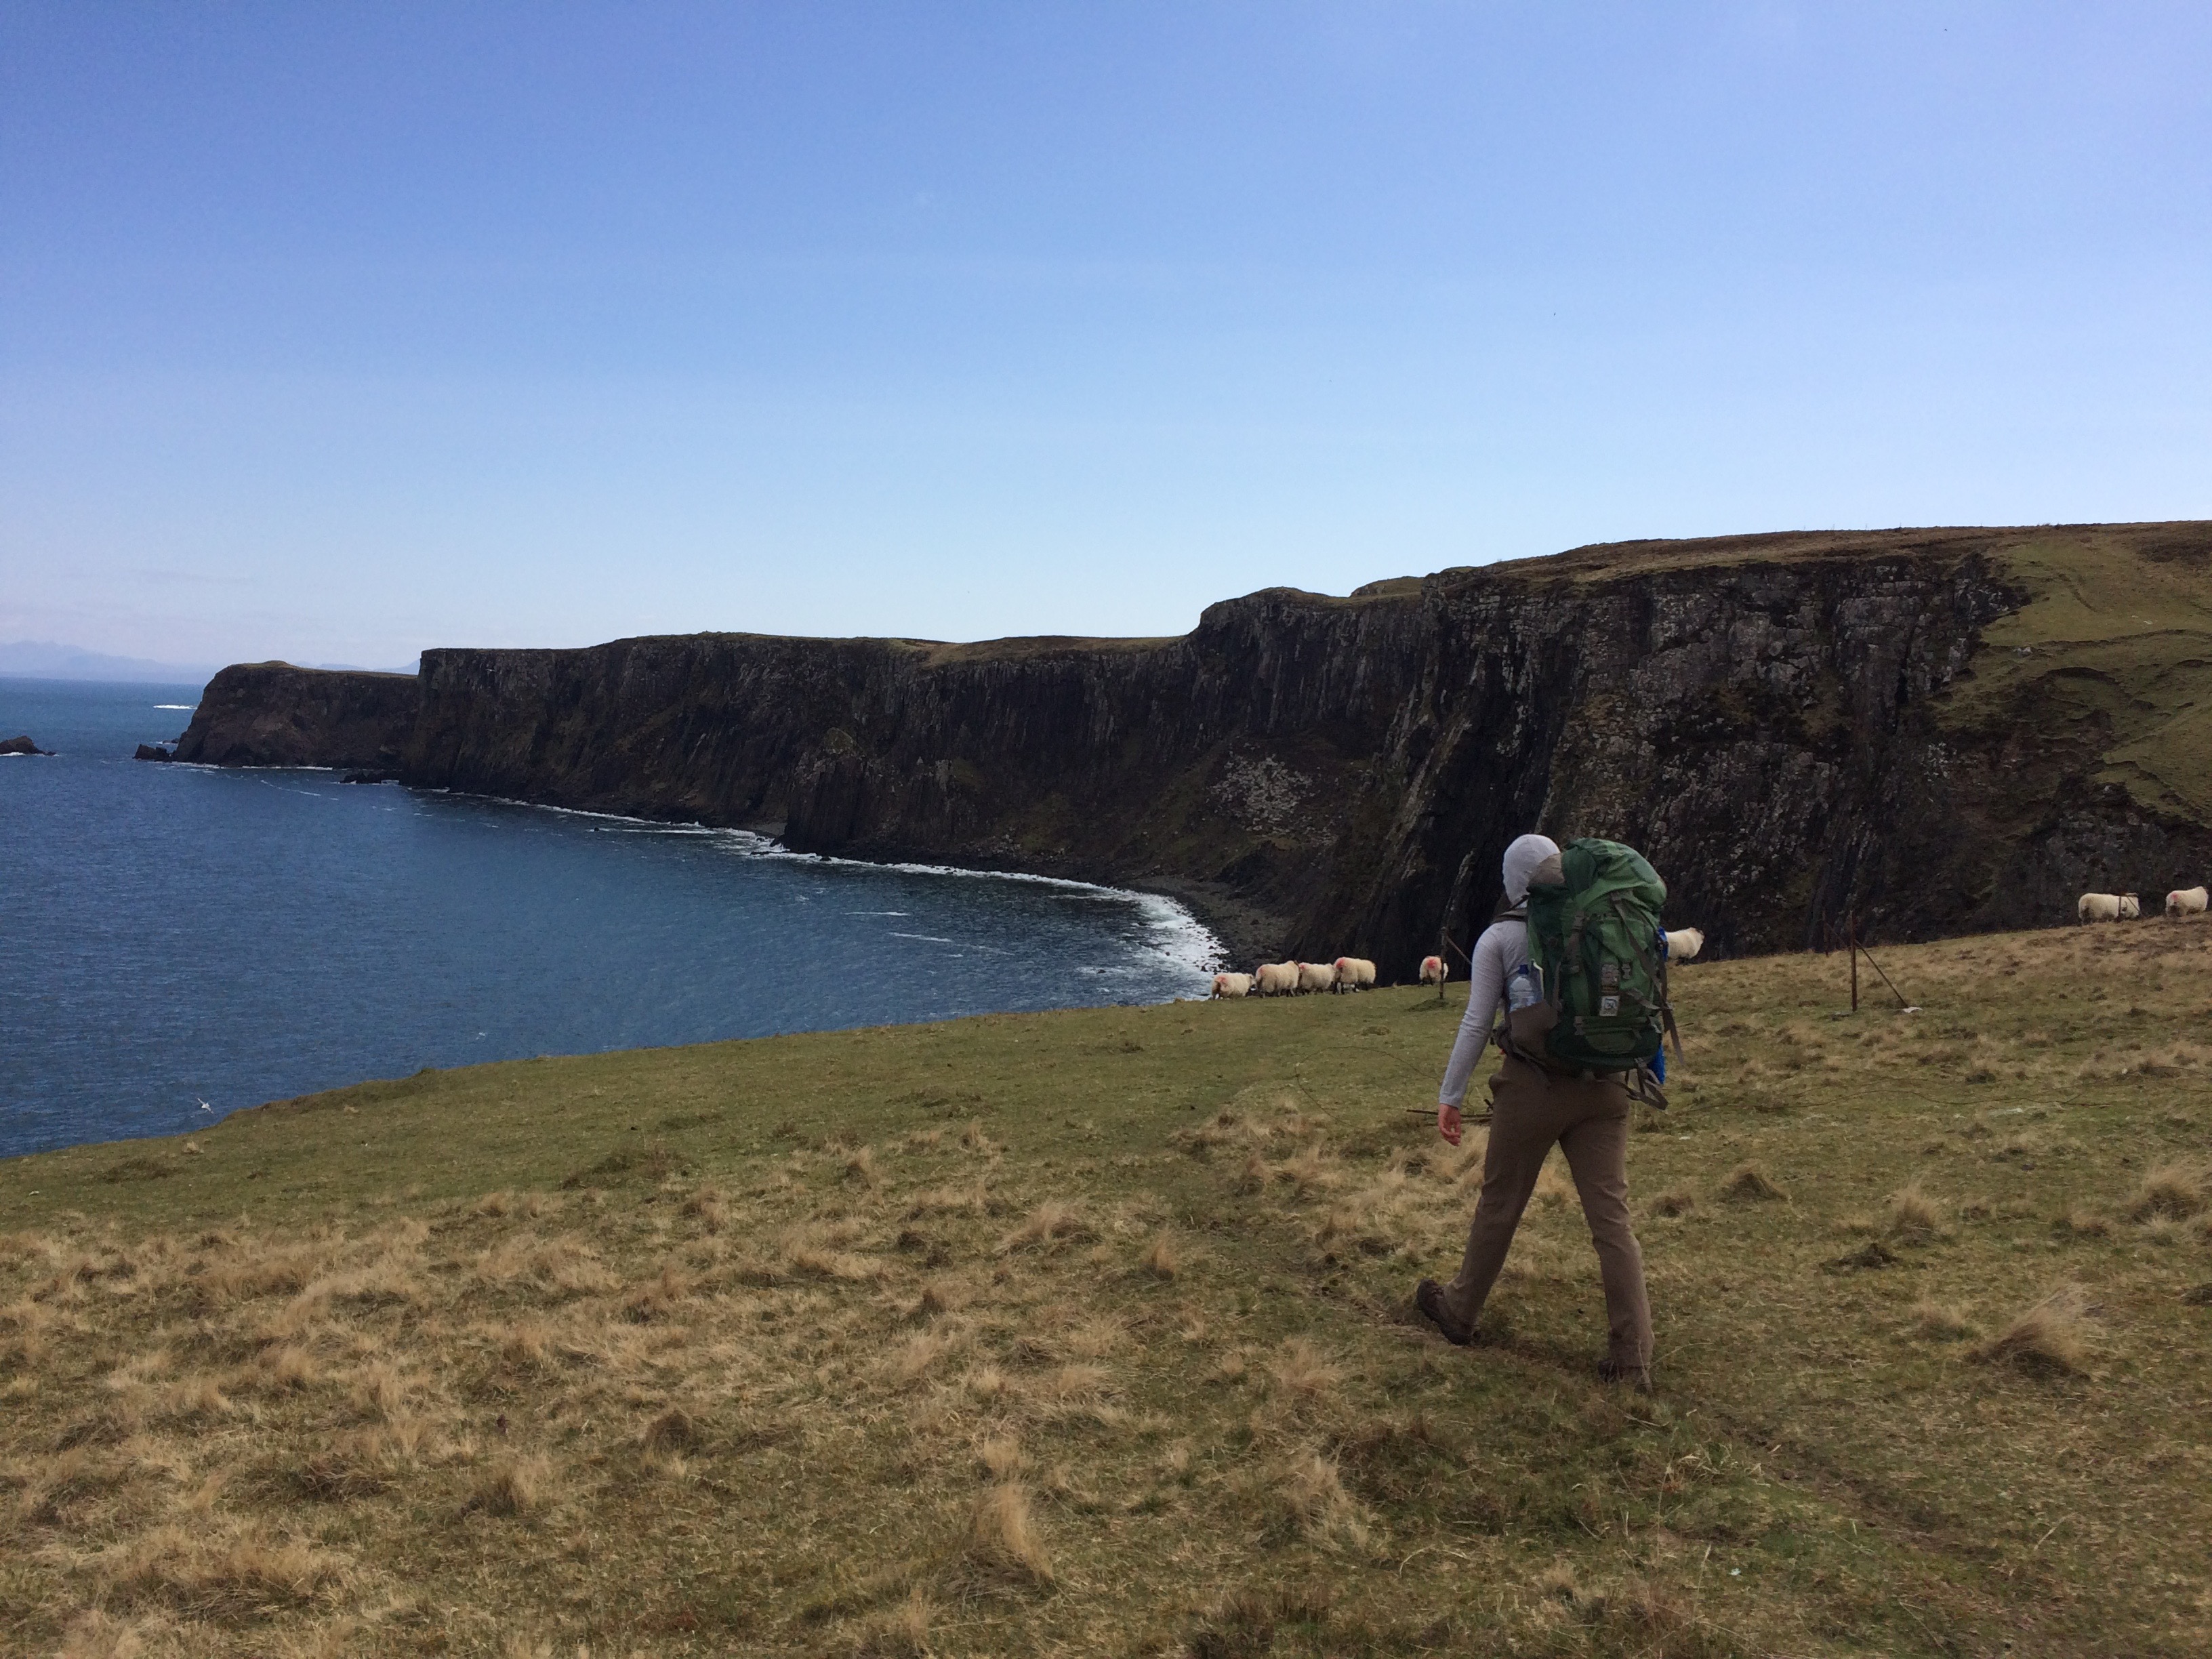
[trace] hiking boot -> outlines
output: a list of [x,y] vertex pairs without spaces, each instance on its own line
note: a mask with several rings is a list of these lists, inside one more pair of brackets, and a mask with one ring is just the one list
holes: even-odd
[[1414,1304],[1420,1313],[1432,1322],[1447,1340],[1456,1346],[1468,1346],[1474,1340],[1474,1330],[1452,1321],[1444,1305],[1441,1287],[1435,1280],[1425,1278],[1418,1282],[1414,1294]]
[[1646,1368],[1632,1366],[1612,1358],[1600,1361],[1597,1370],[1600,1380],[1604,1382],[1626,1384],[1643,1395],[1649,1395],[1653,1392],[1649,1371]]

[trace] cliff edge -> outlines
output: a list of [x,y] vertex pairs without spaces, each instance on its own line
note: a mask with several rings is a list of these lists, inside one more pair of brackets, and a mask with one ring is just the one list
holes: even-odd
[[1489,915],[1502,846],[1523,829],[1620,837],[1644,848],[1671,883],[1670,919],[1704,926],[1714,951],[1783,950],[1819,942],[1848,916],[1887,939],[2060,921],[2082,887],[2157,891],[2203,880],[2212,845],[2212,524],[1795,533],[1605,545],[1538,559],[1376,583],[1341,599],[1278,588],[1215,605],[1179,640],[1010,640],[976,644],[711,635],[629,640],[578,650],[430,650],[416,679],[258,665],[226,670],[207,690],[179,759],[374,768],[414,783],[592,810],[768,830],[798,850],[1059,873],[1176,893],[1221,928],[1239,956],[1367,954],[1401,978],[1445,929],[1463,945]]
[[179,761],[233,766],[308,766],[386,770],[395,768],[420,707],[420,677],[362,671],[318,670],[274,661],[227,666],[206,687],[173,757]]

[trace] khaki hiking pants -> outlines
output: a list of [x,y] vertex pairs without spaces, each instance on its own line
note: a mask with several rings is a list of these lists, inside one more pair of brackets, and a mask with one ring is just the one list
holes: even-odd
[[1442,1292],[1445,1308],[1454,1321],[1471,1329],[1494,1283],[1547,1157],[1555,1143],[1564,1149],[1600,1261],[1607,1315],[1610,1358],[1626,1370],[1648,1370],[1653,1339],[1640,1250],[1631,1224],[1625,1172],[1632,1102],[1622,1083],[1608,1079],[1559,1077],[1509,1055],[1492,1085],[1493,1106],[1480,1192],[1460,1271]]

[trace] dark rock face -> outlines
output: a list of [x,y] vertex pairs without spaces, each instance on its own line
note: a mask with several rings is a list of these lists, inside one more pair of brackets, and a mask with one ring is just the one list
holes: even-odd
[[28,735],[20,735],[11,738],[0,739],[0,755],[49,755],[52,752],[39,747]]
[[298,668],[285,662],[227,666],[210,682],[174,753],[176,760],[222,765],[391,768],[414,721],[421,697],[416,676]]
[[2004,531],[1936,531],[1628,545],[1376,586],[1345,600],[1275,589],[1210,607],[1192,635],[1170,641],[1006,640],[977,647],[714,635],[625,641],[577,651],[437,650],[424,653],[417,705],[380,675],[314,675],[324,701],[303,709],[270,668],[229,669],[210,687],[179,758],[216,758],[212,733],[270,764],[276,732],[290,761],[395,770],[404,781],[598,811],[765,830],[800,850],[1059,873],[1174,892],[1223,928],[1237,956],[1373,957],[1385,981],[1410,980],[1443,926],[1463,946],[1491,913],[1504,845],[1523,830],[1608,836],[1639,846],[1670,882],[1669,921],[1703,926],[1714,954],[1814,945],[1850,915],[1879,939],[2055,920],[2068,914],[2087,847],[2151,870],[2212,861],[2212,831],[2082,787],[2094,750],[2013,757],[2002,719],[1963,731],[1945,713],[1990,624],[2027,602],[2006,566]]
[[174,756],[169,749],[157,745],[141,744],[137,746],[133,757],[136,761],[165,762],[173,761]]

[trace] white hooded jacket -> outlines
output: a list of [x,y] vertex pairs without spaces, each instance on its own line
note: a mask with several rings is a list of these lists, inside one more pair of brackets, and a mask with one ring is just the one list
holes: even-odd
[[[1441,1104],[1462,1107],[1470,1079],[1488,1041],[1503,996],[1508,974],[1528,961],[1525,921],[1515,916],[1492,923],[1478,939],[1471,955],[1469,997],[1438,1097]],[[1544,860],[1559,855],[1560,848],[1548,837],[1534,834],[1520,836],[1506,848],[1502,862],[1504,891],[1508,904],[1518,907],[1526,900],[1531,877]]]

